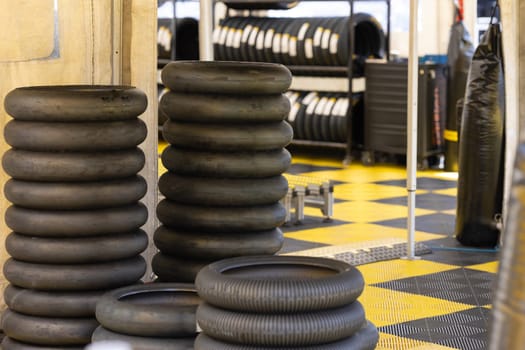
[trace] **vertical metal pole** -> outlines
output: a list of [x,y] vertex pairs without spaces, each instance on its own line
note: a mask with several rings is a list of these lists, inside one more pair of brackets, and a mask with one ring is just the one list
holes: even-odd
[[348,21],[349,43],[348,56],[349,54],[348,63],[348,80],[349,88],[348,93],[349,103],[346,116],[347,118],[347,140],[346,155],[344,161],[344,165],[349,165],[352,160],[352,146],[353,140],[352,136],[353,130],[353,116],[352,109],[353,105],[352,101],[353,97],[353,72],[354,62],[355,40],[355,35],[353,22],[354,8],[354,0],[349,0],[349,16]]
[[408,64],[408,104],[407,127],[407,181],[408,203],[408,208],[407,227],[408,231],[407,254],[406,258],[411,260],[415,259],[415,200],[417,177],[417,135],[418,131],[417,127],[418,123],[418,72],[419,68],[418,55],[418,0],[411,0],[410,7],[409,55]]
[[113,0],[112,3],[112,71],[112,78],[111,83],[114,85],[118,85],[122,84],[122,50],[123,14],[123,0]]
[[205,61],[214,61],[212,36],[213,32],[213,8],[214,0],[200,0],[200,8],[199,31],[199,44],[200,60]]

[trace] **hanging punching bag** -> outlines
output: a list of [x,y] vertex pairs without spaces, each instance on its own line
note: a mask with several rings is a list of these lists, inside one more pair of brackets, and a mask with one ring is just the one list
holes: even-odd
[[504,124],[505,96],[501,35],[499,24],[490,25],[474,54],[469,74],[464,106],[461,122],[461,134],[459,145],[459,168],[457,205],[456,236],[457,240],[463,244],[471,246],[492,247],[497,246],[499,235],[496,218],[502,211],[503,185]]

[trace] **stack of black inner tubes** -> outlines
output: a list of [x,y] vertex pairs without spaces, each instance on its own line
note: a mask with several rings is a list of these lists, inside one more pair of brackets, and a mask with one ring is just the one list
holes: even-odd
[[203,300],[197,310],[197,321],[202,331],[195,341],[195,350],[287,349],[344,350],[356,349],[363,350],[375,349],[379,336],[376,327],[366,320],[364,309],[357,299],[363,291],[364,281],[360,272],[345,262],[323,258],[288,256],[253,256],[227,259],[210,264],[200,271],[196,279],[197,292]]
[[[299,66],[309,65],[314,66],[348,66],[349,58],[349,17],[295,18],[232,17],[227,17],[221,21],[214,31],[213,39],[215,56],[217,60],[229,60],[271,62]],[[362,61],[366,58],[380,58],[384,56],[385,37],[382,27],[374,17],[365,13],[358,13],[353,16],[353,23],[355,35],[355,54],[357,61]]]
[[279,201],[287,194],[288,184],[282,173],[286,171],[291,162],[291,156],[284,147],[291,141],[293,134],[292,127],[285,121],[290,109],[289,100],[282,94],[290,86],[291,74],[284,66],[271,63],[175,61],[165,66],[162,72],[163,83],[170,89],[160,100],[161,108],[169,119],[163,126],[164,139],[170,144],[162,153],[162,162],[168,171],[159,178],[159,190],[165,198],[157,205],[157,216],[162,224],[154,235],[155,246],[161,251],[153,258],[152,267],[160,282],[192,282],[200,268],[215,260],[235,256],[277,253],[283,245],[283,235],[278,227],[285,222],[286,211]]
[[92,338],[93,342],[108,341],[121,341],[130,345],[133,350],[192,350],[197,332],[195,314],[200,300],[193,285],[178,283],[151,283],[124,287],[108,292],[99,299],[96,306],[96,316],[101,325],[95,331]]
[[6,238],[6,249],[11,257],[4,265],[3,272],[10,284],[5,291],[4,298],[8,308],[1,319],[5,336],[2,349],[21,349],[56,348],[81,349],[90,342],[92,333],[98,324],[95,315],[96,302],[103,293],[111,289],[133,284],[140,280],[146,271],[146,262],[139,254],[148,246],[147,234],[139,229],[147,221],[147,208],[138,201],[146,194],[146,181],[136,174],[144,167],[144,154],[137,146],[146,138],[146,124],[137,118],[146,109],[147,101],[144,93],[133,87],[111,86],[47,86],[15,89],[8,94],[4,104],[7,112],[14,118],[4,128],[5,141],[13,148],[4,153],[2,162],[4,170],[12,177],[4,186],[5,196],[12,204],[5,213],[6,225],[14,231]]
[[[294,139],[299,140],[309,140],[341,143],[347,141],[348,127],[348,120],[349,98],[347,93],[341,93],[293,91],[290,90],[284,94],[290,99],[291,105],[290,113],[287,120],[292,125],[294,132]],[[364,105],[363,96],[362,92],[353,94],[351,111],[352,125],[352,141],[354,146],[358,147],[363,145]]]

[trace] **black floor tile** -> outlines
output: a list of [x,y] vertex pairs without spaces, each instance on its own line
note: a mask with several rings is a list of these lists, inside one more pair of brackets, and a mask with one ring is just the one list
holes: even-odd
[[[454,232],[455,218],[453,215],[445,214],[441,213],[432,214],[416,216],[415,221],[415,230],[420,231],[444,235],[449,236]],[[387,220],[383,221],[373,222],[374,224],[392,227],[401,228],[407,228],[407,222],[406,218],[398,218],[400,219]]]
[[302,173],[306,173],[318,171],[340,170],[341,168],[336,167],[322,166],[318,166],[310,164],[300,163],[295,163],[290,166],[286,172],[292,174],[299,175]]
[[[416,185],[418,189],[433,190],[453,188],[457,186],[457,181],[452,180],[448,180],[438,179],[426,177],[418,177]],[[385,181],[374,182],[377,184],[388,185],[402,187],[406,187],[406,180],[387,180]]]
[[281,249],[278,253],[278,254],[282,254],[311,249],[327,246],[328,245],[323,244],[300,240],[289,238],[285,238],[283,247]]
[[285,233],[290,232],[294,232],[302,230],[337,226],[351,223],[351,222],[339,220],[334,219],[326,220],[322,217],[312,216],[305,216],[304,220],[301,221],[301,223],[295,223],[292,214],[292,222],[287,223],[279,228]]
[[[445,195],[429,193],[425,193],[427,194],[416,195],[416,207],[425,209],[441,211],[456,209],[456,197]],[[407,196],[400,196],[402,197],[389,198],[376,200],[373,202],[377,202],[385,204],[401,205],[406,206],[407,204]]]

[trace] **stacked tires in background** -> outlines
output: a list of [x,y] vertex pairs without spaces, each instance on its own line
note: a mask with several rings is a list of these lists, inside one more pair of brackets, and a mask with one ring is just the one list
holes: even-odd
[[14,119],[7,124],[4,130],[5,140],[12,148],[3,155],[3,168],[12,178],[5,184],[4,193],[12,204],[5,213],[6,225],[14,231],[6,239],[6,250],[12,256],[3,266],[4,275],[10,283],[4,295],[8,310],[3,314],[2,323],[6,337],[2,344],[3,349],[33,349],[55,347],[67,349],[80,349],[91,340],[91,335],[98,324],[95,318],[95,304],[103,292],[135,283],[145,274],[146,264],[140,254],[147,246],[147,236],[140,228],[147,220],[147,208],[138,202],[146,192],[146,181],[136,174],[144,167],[144,154],[137,146],[146,138],[146,125],[136,117],[144,112],[147,102],[145,94],[133,87],[115,86],[47,86],[21,88],[10,91],[5,100],[5,109]]
[[214,261],[234,256],[268,254],[274,254],[282,247],[283,237],[279,227],[285,220],[286,210],[279,202],[287,193],[288,185],[282,174],[290,166],[291,156],[284,147],[292,140],[292,129],[284,120],[289,113],[290,103],[283,94],[291,82],[290,72],[281,65],[260,63],[179,61],[168,64],[162,71],[162,82],[171,90],[161,98],[161,108],[170,119],[163,126],[164,139],[171,144],[162,153],[162,163],[169,170],[159,179],[159,190],[166,197],[157,206],[157,215],[163,225],[154,234],[155,244],[160,251],[153,259],[152,266],[160,281],[177,282],[193,282],[198,271],[204,266]]
[[96,316],[101,325],[95,331],[93,335],[93,342],[111,340],[118,340],[129,344],[133,350],[192,350],[197,331],[195,316],[196,309],[200,301],[193,285],[189,284],[167,283],[154,283],[142,285],[124,287],[105,294],[98,302],[96,306]]
[[196,279],[197,291],[204,302],[197,308],[197,321],[202,331],[195,341],[195,350],[286,349],[346,350],[353,349],[366,350],[375,348],[379,336],[376,327],[366,320],[362,305],[356,300],[363,291],[364,283],[361,273],[353,267],[341,261],[321,258],[282,256],[258,256],[227,259],[210,264],[200,271]]

